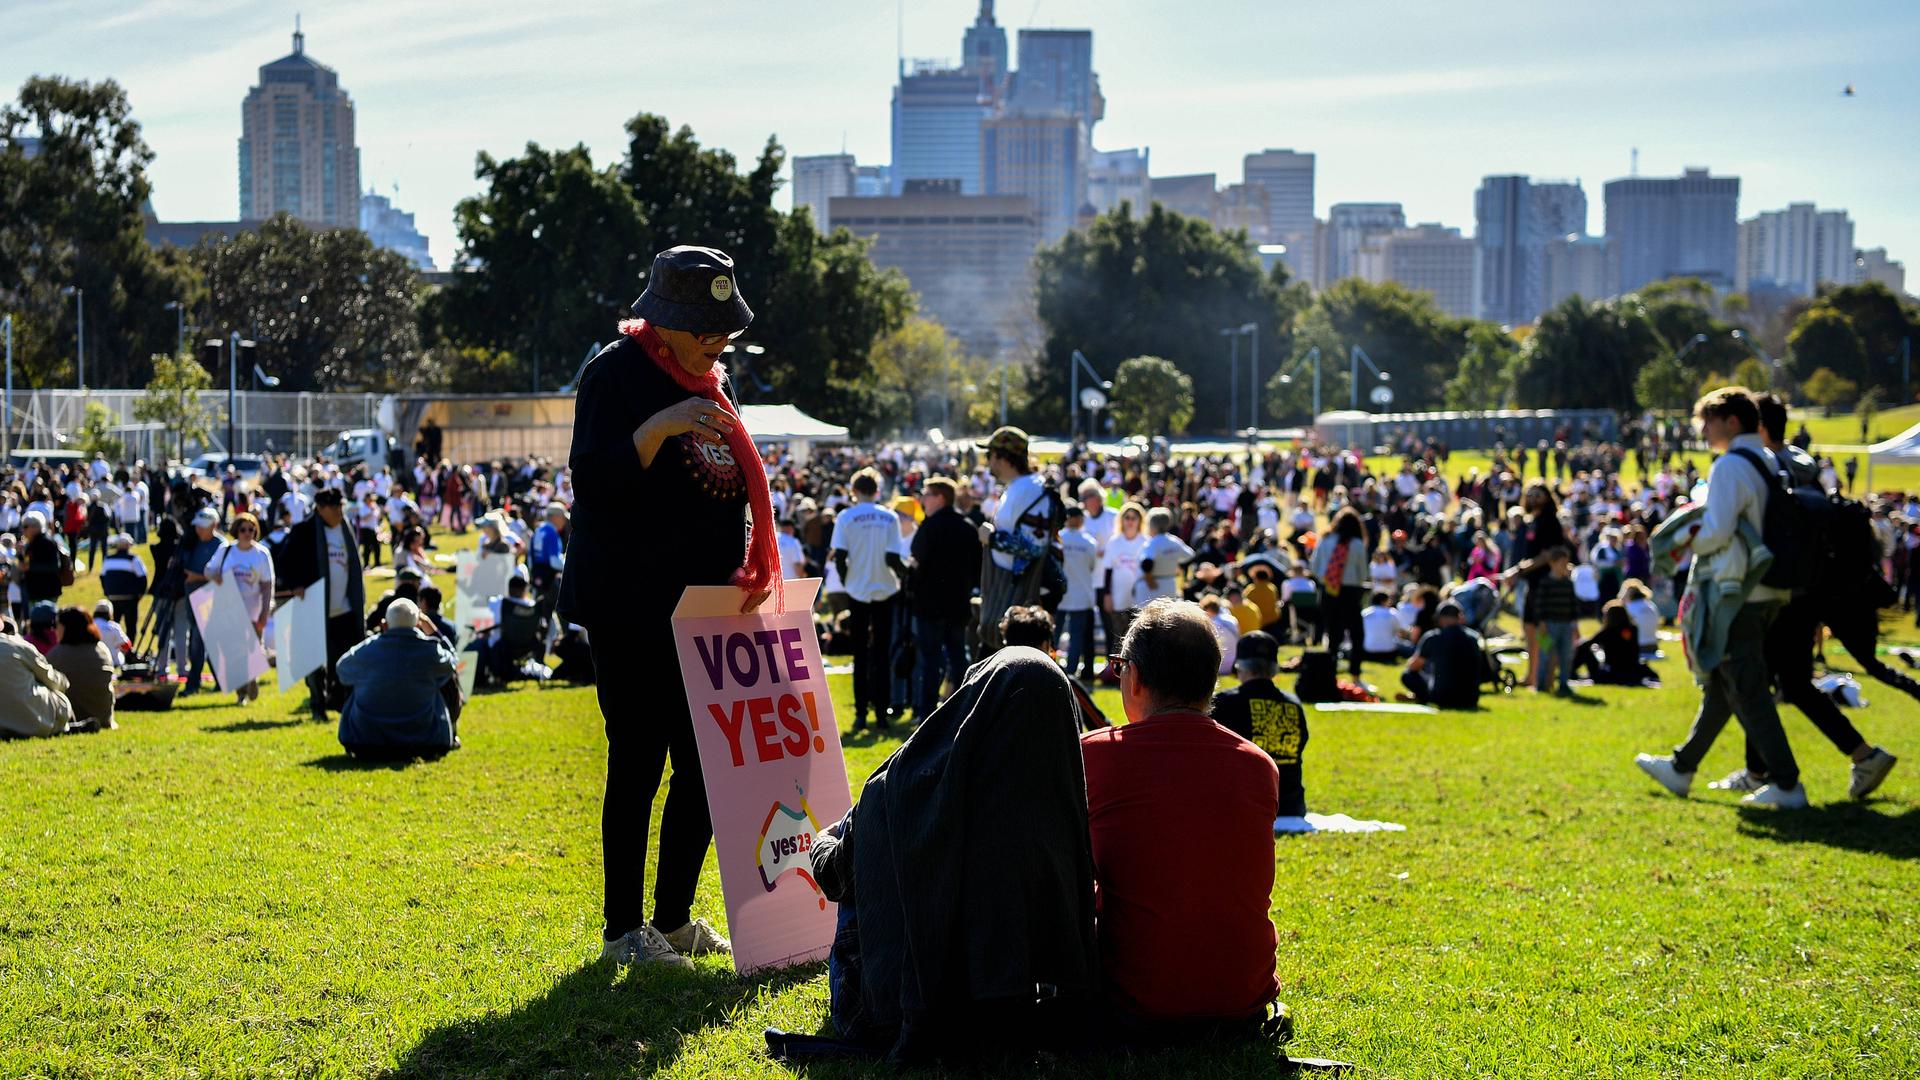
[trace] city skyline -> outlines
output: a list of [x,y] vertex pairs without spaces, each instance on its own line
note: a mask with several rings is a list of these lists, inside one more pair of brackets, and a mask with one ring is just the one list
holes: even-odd
[[[1231,183],[1245,155],[1280,146],[1317,155],[1313,213],[1324,218],[1332,203],[1401,202],[1407,218],[1472,230],[1475,192],[1484,176],[1512,173],[1579,180],[1595,203],[1604,182],[1628,176],[1636,145],[1641,176],[1675,176],[1690,165],[1741,178],[1740,218],[1802,202],[1847,210],[1859,245],[1909,261],[1920,248],[1920,210],[1906,197],[1920,150],[1896,134],[1920,97],[1920,76],[1899,63],[1920,14],[1889,2],[1840,5],[1811,30],[1794,25],[1804,13],[1784,3],[1703,3],[1682,11],[1635,1],[1612,6],[1605,21],[1515,4],[1475,5],[1468,19],[1409,4],[1396,18],[1223,2],[1205,26],[1156,24],[1148,6],[1052,1],[996,13],[1010,36],[1025,28],[1091,29],[1106,108],[1095,148],[1149,147],[1156,175],[1212,172]],[[353,90],[364,187],[393,191],[440,252],[454,252],[453,202],[475,191],[474,154],[517,155],[529,140],[553,147],[585,142],[602,165],[619,159],[628,116],[652,110],[749,162],[771,134],[794,156],[849,151],[863,164],[889,161],[889,98],[897,78],[895,6],[867,0],[823,4],[807,18],[767,26],[668,5],[600,6],[554,14],[481,0],[411,6],[403,23],[377,4],[346,3],[305,14],[309,45]],[[10,92],[35,72],[123,82],[153,151],[154,206],[164,220],[230,220],[238,216],[232,150],[239,133],[232,102],[244,95],[260,65],[284,53],[298,5],[150,0],[71,5],[34,1],[0,7],[0,73]],[[960,60],[961,35],[978,14],[974,0],[925,0],[905,13],[904,55]],[[717,86],[648,70],[649,49],[625,49],[607,25],[632,23],[636,40],[681,43],[660,55],[738,55]],[[1647,25],[1663,40],[1713,40],[1719,47],[1683,58],[1648,46]],[[1484,46],[1486,24],[1501,24],[1504,49]],[[1286,61],[1261,59],[1263,43]],[[111,33],[124,47],[99,49]]]

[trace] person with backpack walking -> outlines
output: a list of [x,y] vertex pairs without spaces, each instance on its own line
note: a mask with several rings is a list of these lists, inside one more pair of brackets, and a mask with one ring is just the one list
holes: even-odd
[[[1765,539],[1767,547],[1786,538],[1779,535],[1773,501],[1792,498],[1775,480],[1777,465],[1760,434],[1758,409],[1746,387],[1728,386],[1710,392],[1696,403],[1695,416],[1704,441],[1719,454],[1709,471],[1703,512],[1691,521],[1673,519],[1688,531],[1678,542],[1695,557],[1685,605],[1700,609],[1691,615],[1708,623],[1712,649],[1689,649],[1703,698],[1687,740],[1670,756],[1638,755],[1635,764],[1676,796],[1687,796],[1699,764],[1731,717],[1738,717],[1767,771],[1768,783],[1744,797],[1743,803],[1787,809],[1805,808],[1809,803],[1775,706],[1766,652],[1767,632],[1791,593],[1767,581],[1773,568],[1751,559],[1757,547],[1742,537]],[[1737,567],[1743,571],[1737,580],[1728,572]]]

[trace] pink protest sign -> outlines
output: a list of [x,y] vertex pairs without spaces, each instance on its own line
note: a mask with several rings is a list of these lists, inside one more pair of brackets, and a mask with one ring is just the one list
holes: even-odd
[[787,580],[783,608],[776,611],[772,599],[755,614],[739,615],[742,593],[734,587],[688,587],[673,615],[674,634],[706,785],[736,970],[742,973],[822,959],[831,946],[837,914],[814,880],[810,853],[816,833],[843,817],[851,805],[849,784],[811,612],[820,579]]

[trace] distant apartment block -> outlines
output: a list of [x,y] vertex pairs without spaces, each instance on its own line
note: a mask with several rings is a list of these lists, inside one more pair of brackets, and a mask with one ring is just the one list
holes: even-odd
[[1368,203],[1338,203],[1330,207],[1325,227],[1327,256],[1319,275],[1326,283],[1358,275],[1359,251],[1387,234],[1407,227],[1402,205],[1398,203],[1372,202]]
[[981,126],[982,186],[986,194],[996,196],[1024,196],[1032,201],[1042,244],[1054,244],[1077,226],[1086,200],[1088,181],[1086,127],[1078,116],[1063,111],[1050,114],[1011,113],[986,120]]
[[1552,309],[1571,295],[1590,301],[1608,298],[1613,295],[1611,283],[1618,279],[1618,271],[1613,262],[1611,245],[1605,237],[1570,235],[1548,241],[1544,250],[1543,313]]
[[984,91],[979,73],[961,68],[947,68],[923,61],[908,72],[903,72],[894,90],[892,106],[892,155],[890,181],[893,195],[902,193],[908,180],[951,179],[959,181],[963,194],[981,194],[981,126],[994,110],[993,98]]
[[413,213],[396,209],[389,197],[369,192],[362,196],[360,204],[359,225],[376,247],[402,255],[419,271],[432,271],[436,269],[429,250],[429,239],[417,230]]
[[1476,239],[1482,249],[1484,317],[1513,327],[1533,322],[1546,309],[1545,264],[1546,245],[1553,239],[1586,234],[1587,199],[1578,182],[1535,182],[1525,175],[1486,176],[1476,194]]
[[1813,296],[1821,284],[1848,284],[1856,279],[1854,227],[1845,210],[1820,211],[1811,203],[1794,203],[1781,210],[1761,213],[1738,224],[1738,261],[1734,288],[1741,292],[1770,288],[1801,296]]
[[259,83],[248,92],[242,107],[242,135],[238,144],[240,219],[253,222],[284,212],[314,226],[358,227],[360,214],[359,154],[355,142],[355,116],[352,101],[340,86],[337,73],[309,57],[304,50],[304,36],[296,26],[291,54],[258,68]]
[[1904,263],[1890,259],[1885,247],[1856,251],[1855,256],[1854,282],[1878,282],[1884,285],[1898,297],[1906,293]]
[[1088,163],[1087,196],[1087,209],[1095,215],[1108,213],[1123,203],[1131,204],[1135,216],[1144,216],[1149,210],[1153,197],[1149,166],[1149,151],[1143,147],[1114,151],[1094,151]]
[[1243,183],[1266,188],[1269,208],[1268,235],[1281,242],[1290,234],[1311,233],[1315,219],[1314,187],[1315,157],[1310,153],[1299,153],[1289,149],[1271,149],[1248,155],[1243,160]]
[[1412,290],[1430,292],[1441,310],[1458,318],[1475,318],[1481,303],[1481,249],[1473,238],[1463,236],[1459,230],[1425,222],[1410,229],[1401,229],[1385,234],[1359,252],[1360,276],[1373,282],[1394,281]]
[[1614,245],[1619,275],[1615,291],[1625,294],[1649,283],[1673,277],[1696,276],[1721,289],[1733,288],[1738,271],[1738,233],[1737,210],[1740,182],[1737,177],[1713,177],[1706,168],[1688,168],[1681,177],[1616,179],[1605,184],[1605,234]]
[[844,154],[797,156],[792,158],[794,208],[807,207],[817,229],[823,233],[830,232],[832,227],[829,215],[829,199],[856,195],[858,166],[852,154]]

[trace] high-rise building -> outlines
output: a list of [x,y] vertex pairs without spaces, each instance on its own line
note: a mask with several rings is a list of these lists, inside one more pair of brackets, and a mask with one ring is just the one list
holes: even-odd
[[1320,270],[1320,276],[1328,283],[1358,274],[1358,252],[1382,235],[1407,226],[1400,203],[1339,203],[1330,207],[1326,225],[1327,262]]
[[1698,277],[1720,289],[1732,289],[1738,268],[1737,208],[1740,183],[1738,177],[1713,177],[1706,168],[1687,168],[1681,177],[1657,178],[1632,177],[1608,181],[1605,186],[1605,235],[1613,242],[1619,275],[1616,292],[1628,293],[1650,282],[1681,276]]
[[1078,117],[1068,113],[1032,114],[1016,111],[986,120],[982,125],[982,182],[985,193],[998,196],[1025,196],[1032,200],[1042,243],[1055,243],[1076,227],[1087,199],[1088,175],[1084,126]]
[[1856,251],[1854,282],[1878,282],[1884,285],[1897,296],[1905,295],[1905,276],[1903,263],[1889,259],[1885,247]]
[[1031,201],[1023,196],[969,196],[938,190],[938,182],[915,186],[902,196],[875,198],[834,198],[829,209],[835,224],[873,242],[868,254],[877,267],[900,269],[918,295],[921,309],[937,319],[973,354],[1002,359],[1016,356],[1036,338],[1030,263],[1039,240],[1039,226]]
[[1023,29],[1018,33],[1018,65],[1009,84],[1007,108],[1032,114],[1062,110],[1082,120],[1090,137],[1093,128],[1104,115],[1104,103],[1092,65],[1092,32],[1087,30]]
[[993,98],[983,94],[978,73],[921,62],[910,72],[903,72],[893,94],[891,192],[898,196],[909,179],[958,179],[964,194],[981,194],[981,125],[994,111]]
[[1481,306],[1481,249],[1474,238],[1464,237],[1458,229],[1425,222],[1410,229],[1398,229],[1380,236],[1358,253],[1360,276],[1373,282],[1394,281],[1412,290],[1431,292],[1440,310],[1459,318],[1474,318]]
[[368,191],[360,198],[359,225],[375,246],[402,255],[418,270],[431,271],[436,269],[429,251],[429,240],[415,227],[415,214],[395,208],[390,198]]
[[1617,269],[1613,264],[1611,246],[1607,238],[1575,234],[1549,240],[1544,250],[1544,272],[1543,311],[1550,310],[1570,296],[1578,296],[1585,300],[1598,300],[1613,295],[1611,283],[1617,280]]
[[1845,210],[1819,211],[1813,203],[1792,203],[1783,210],[1762,213],[1739,223],[1737,237],[1737,268],[1733,286],[1738,292],[1770,288],[1802,296],[1812,296],[1822,283],[1847,284],[1855,280],[1854,227]]
[[976,22],[966,30],[963,40],[962,69],[976,74],[987,93],[997,99],[1010,71],[1008,63],[1008,48],[1005,30],[996,23],[993,10],[993,0],[982,0]]
[[1270,199],[1267,189],[1257,185],[1237,184],[1227,186],[1218,193],[1212,224],[1221,231],[1246,231],[1250,243],[1257,245],[1269,243]]
[[1150,179],[1151,200],[1172,212],[1212,222],[1219,213],[1219,198],[1216,173],[1156,177]]
[[1143,148],[1114,151],[1094,151],[1088,163],[1087,194],[1088,208],[1096,215],[1110,212],[1124,202],[1131,204],[1135,216],[1144,216],[1150,206],[1153,195],[1149,170],[1149,151]]
[[810,211],[814,224],[821,233],[830,232],[832,227],[829,215],[829,199],[854,195],[857,181],[858,167],[853,154],[797,156],[793,159],[793,196],[795,208],[805,207]]
[[354,131],[354,109],[335,72],[305,55],[304,36],[296,23],[291,54],[258,68],[259,81],[243,101],[243,129],[238,148],[241,220],[261,220],[283,211],[313,226],[358,227],[360,212],[359,158]]
[[1243,162],[1243,181],[1250,186],[1261,186],[1267,190],[1269,209],[1268,234],[1278,242],[1287,242],[1284,238],[1292,234],[1311,235],[1315,223],[1314,190],[1315,157],[1310,153],[1298,153],[1289,149],[1270,149],[1260,153],[1246,155]]
[[1476,239],[1482,248],[1482,298],[1486,307],[1481,316],[1510,326],[1532,323],[1548,306],[1545,293],[1545,247],[1552,239],[1586,233],[1587,199],[1578,182],[1535,182],[1523,175],[1486,176],[1476,194]]
[[853,195],[861,197],[876,197],[891,194],[890,166],[884,165],[857,166],[855,177]]

